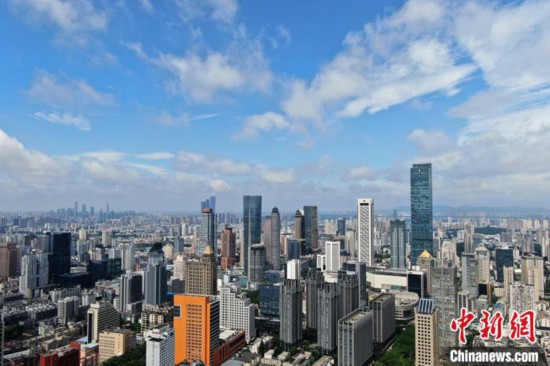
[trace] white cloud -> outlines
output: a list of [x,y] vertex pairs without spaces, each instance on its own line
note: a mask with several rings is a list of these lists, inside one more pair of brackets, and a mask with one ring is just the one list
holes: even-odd
[[180,151],[177,156],[175,163],[177,168],[183,171],[190,172],[196,172],[207,173],[215,175],[219,174],[232,175],[239,175],[248,174],[251,170],[250,165],[225,158],[210,156],[206,156],[198,153],[185,151]]
[[115,104],[116,100],[114,96],[110,94],[100,92],[85,81],[66,77],[60,77],[44,71],[40,71],[36,73],[29,90],[24,93],[36,102],[59,108],[74,107],[82,107],[90,105],[109,106]]
[[89,37],[88,33],[107,30],[108,20],[107,14],[96,9],[91,1],[85,0],[72,0],[68,1],[58,0],[9,0],[10,7],[22,18],[31,25],[42,24],[52,25],[58,28],[60,32],[60,42],[70,41],[71,44],[86,45]]
[[237,0],[176,0],[176,3],[179,8],[179,13],[182,19],[189,21],[199,18],[208,18],[217,21],[229,23],[233,22],[234,19],[238,10],[238,4]]
[[256,115],[248,116],[245,120],[243,128],[241,132],[235,136],[239,139],[251,139],[257,137],[259,132],[267,132],[271,130],[283,130],[289,128],[290,124],[287,119],[283,116],[279,114],[272,112],[267,112],[260,115]]
[[194,115],[189,115],[184,113],[177,115],[172,115],[166,111],[162,111],[159,116],[154,119],[158,122],[163,125],[170,126],[188,126],[191,122],[213,118],[219,115],[219,113],[215,113]]
[[351,169],[348,174],[348,178],[351,179],[372,179],[376,176],[376,172],[374,170],[367,166],[360,166]]
[[151,0],[139,0],[139,3],[143,10],[149,13],[150,13],[155,9],[150,1]]
[[295,175],[294,169],[277,169],[271,168],[263,164],[258,164],[255,169],[261,178],[270,183],[277,184],[288,184],[294,182],[296,178]]
[[409,134],[408,139],[410,141],[422,152],[435,153],[439,151],[448,151],[454,147],[448,135],[444,131],[433,130],[415,129]]
[[32,116],[33,118],[43,120],[51,123],[72,126],[84,131],[89,131],[91,128],[89,121],[83,116],[79,115],[75,115],[67,112],[63,113],[55,112],[48,112],[41,111],[35,112]]

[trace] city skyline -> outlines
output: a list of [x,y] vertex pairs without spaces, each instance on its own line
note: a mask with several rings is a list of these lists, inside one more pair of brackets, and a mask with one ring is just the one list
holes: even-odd
[[9,42],[2,42],[0,120],[0,195],[3,210],[44,210],[66,206],[74,199],[109,203],[120,209],[177,211],[194,211],[199,197],[220,196],[219,211],[238,208],[242,195],[262,194],[266,208],[276,206],[283,212],[308,204],[336,210],[353,209],[356,197],[374,197],[380,209],[408,204],[408,168],[414,163],[433,163],[434,204],[500,207],[538,207],[550,204],[546,181],[550,176],[543,163],[550,158],[546,143],[550,129],[548,100],[550,72],[543,60],[550,29],[545,22],[550,14],[550,5],[543,1],[450,3],[446,1],[422,0],[315,5],[311,2],[273,4],[180,1],[158,4],[145,0],[108,6],[104,3],[81,0],[73,3],[56,0],[43,7],[37,0],[9,1],[0,6],[0,34],[10,34]]

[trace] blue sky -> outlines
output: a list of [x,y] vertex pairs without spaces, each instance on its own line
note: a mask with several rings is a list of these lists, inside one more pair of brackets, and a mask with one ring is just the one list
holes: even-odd
[[546,1],[485,1],[455,2],[439,0],[318,2],[308,1],[166,0],[103,1],[9,0],[0,5],[0,162],[1,210],[67,208],[76,200],[102,207],[107,200],[113,208],[157,210],[194,210],[204,196],[217,194],[220,209],[240,210],[242,194],[263,194],[266,207],[274,205],[289,211],[306,204],[318,204],[322,210],[352,210],[356,197],[373,197],[378,207],[388,208],[409,204],[409,168],[413,162],[433,162],[435,204],[490,206],[543,206],[549,204],[550,87],[550,4]]

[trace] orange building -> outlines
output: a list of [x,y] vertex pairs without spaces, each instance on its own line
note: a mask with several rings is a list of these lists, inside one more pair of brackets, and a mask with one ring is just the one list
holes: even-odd
[[219,335],[219,312],[220,314],[219,302],[215,297],[207,295],[182,295],[174,295],[174,319],[173,319],[175,334],[175,364],[179,364],[185,360],[189,362],[201,360],[206,366],[214,366],[214,353],[220,344]]

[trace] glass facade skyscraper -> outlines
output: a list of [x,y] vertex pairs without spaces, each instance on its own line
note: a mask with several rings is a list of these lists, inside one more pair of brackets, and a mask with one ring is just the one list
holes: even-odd
[[309,253],[311,249],[318,249],[318,217],[317,206],[304,206],[304,233],[305,245]]
[[245,195],[243,198],[243,233],[244,253],[239,253],[242,257],[244,254],[244,267],[246,272],[248,269],[248,260],[249,248],[254,244],[261,244],[261,229],[262,231],[261,223],[262,201],[262,196],[257,195],[253,196]]
[[411,192],[411,241],[410,245],[411,253],[410,259],[412,265],[416,265],[419,256],[425,249],[433,254],[433,236],[432,221],[433,217],[432,196],[432,174],[431,163],[426,164],[414,164],[410,170]]

